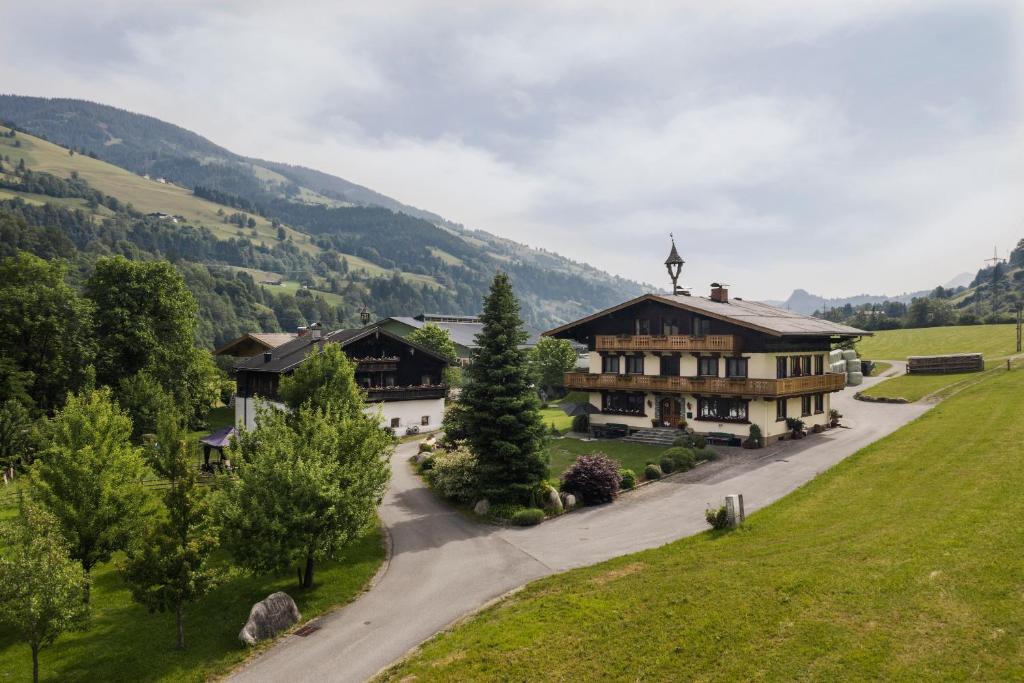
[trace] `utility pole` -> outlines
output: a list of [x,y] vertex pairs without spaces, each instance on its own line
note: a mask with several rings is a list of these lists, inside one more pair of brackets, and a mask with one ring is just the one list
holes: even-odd
[[1024,303],[1018,301],[1016,305],[1016,351],[1018,354],[1022,352],[1022,311],[1024,311]]

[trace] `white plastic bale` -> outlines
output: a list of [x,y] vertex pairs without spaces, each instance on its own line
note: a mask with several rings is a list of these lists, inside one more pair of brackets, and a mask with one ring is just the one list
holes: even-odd
[[843,351],[840,349],[836,349],[829,352],[829,362],[833,364],[842,360],[843,360]]
[[846,349],[848,350],[843,350],[843,359],[848,361],[856,359],[857,357],[856,351],[850,349]]
[[847,372],[862,372],[862,364],[860,360],[855,359],[853,360],[849,360],[845,361]]
[[863,374],[860,372],[849,372],[847,378],[847,382],[848,386],[857,386],[863,384]]

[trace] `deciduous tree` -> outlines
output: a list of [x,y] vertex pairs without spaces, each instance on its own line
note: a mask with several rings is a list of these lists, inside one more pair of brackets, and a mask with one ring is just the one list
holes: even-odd
[[312,353],[289,375],[282,378],[279,385],[279,395],[284,403],[295,412],[305,404],[325,411],[329,405],[334,405],[334,412],[350,417],[360,414],[364,407],[364,397],[354,378],[355,365],[344,352],[340,344],[326,343]]
[[465,427],[468,441],[479,462],[481,492],[492,501],[528,503],[536,486],[547,477],[548,469],[542,449],[544,429],[539,413],[537,394],[532,388],[526,353],[521,347],[528,339],[519,315],[519,307],[507,275],[500,272],[494,277],[489,294],[484,298],[483,329],[477,338],[479,347],[467,369],[467,381],[460,400],[465,405]]
[[542,337],[530,351],[529,356],[531,367],[536,383],[548,391],[564,386],[564,373],[570,371],[575,367],[578,357],[570,342],[566,340],[549,337]]
[[0,524],[0,546],[5,550],[0,555],[0,622],[30,646],[33,662],[33,682],[39,681],[39,655],[41,650],[52,643],[62,633],[84,627],[88,614],[88,605],[81,600],[87,580],[80,565],[69,558],[66,542],[59,532],[57,520],[46,511],[32,504],[24,504],[19,517]]
[[227,482],[218,506],[223,524],[223,539],[238,563],[255,572],[278,571],[299,563],[300,586],[307,588],[313,586],[315,562],[336,557],[374,522],[376,509],[388,481],[392,438],[379,428],[374,420],[362,414],[352,415],[341,412],[336,403],[329,403],[325,411],[311,402],[303,403],[291,419],[273,409],[262,410],[255,430],[243,432],[232,458],[239,466],[238,475]]
[[[143,488],[144,463],[139,449],[130,444],[131,420],[113,401],[109,389],[103,388],[68,397],[66,406],[42,426],[39,453],[31,471],[30,486],[33,496],[56,518],[58,528],[69,544],[71,557],[80,563],[87,576],[97,563],[108,561],[115,551],[127,548],[129,541],[142,525],[149,510],[148,498]],[[87,582],[85,600],[89,597]]]
[[144,535],[137,547],[129,549],[128,559],[122,569],[134,599],[152,611],[173,612],[175,616],[178,649],[184,648],[184,611],[187,604],[201,598],[215,583],[216,575],[209,562],[217,543],[207,491],[199,485],[193,454],[179,420],[171,411],[165,410],[159,417],[158,439],[155,446],[148,450],[150,463],[155,472],[171,483],[164,496],[164,511],[157,523]]

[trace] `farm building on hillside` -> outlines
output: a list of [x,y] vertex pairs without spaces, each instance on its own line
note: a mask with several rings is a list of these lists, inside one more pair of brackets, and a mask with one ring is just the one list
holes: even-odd
[[214,351],[214,355],[237,357],[250,357],[277,347],[294,339],[301,334],[307,328],[301,328],[299,332],[293,333],[278,333],[256,332],[248,333],[223,345]]
[[591,425],[622,424],[629,430],[675,430],[686,423],[698,433],[745,438],[752,424],[758,425],[767,442],[787,434],[786,418],[800,418],[809,427],[828,424],[831,393],[845,388],[847,375],[829,372],[827,357],[834,342],[872,333],[764,304],[730,297],[726,287],[713,283],[709,298],[694,296],[676,284],[683,262],[674,244],[667,265],[673,281],[673,295],[649,293],[544,333],[588,345],[590,355],[589,372],[566,373],[566,389],[589,392],[590,402],[598,412],[591,417]]
[[381,426],[400,432],[414,426],[423,432],[440,428],[448,389],[443,382],[442,373],[448,362],[429,349],[409,342],[385,330],[373,328],[349,329],[323,334],[317,325],[312,325],[306,333],[280,346],[243,360],[235,366],[236,377],[235,424],[248,430],[254,428],[257,405],[264,404],[284,408],[277,395],[280,378],[292,371],[316,350],[326,344],[340,344],[348,357],[356,364],[355,379],[367,392],[368,412],[381,410]]
[[[483,324],[477,316],[442,314],[424,314],[413,317],[398,316],[385,318],[369,325],[370,327],[382,329],[404,338],[429,323],[447,330],[455,346],[460,363],[464,365],[469,362],[477,346],[475,338],[483,330]],[[531,347],[536,344],[536,336],[532,336],[524,347]]]

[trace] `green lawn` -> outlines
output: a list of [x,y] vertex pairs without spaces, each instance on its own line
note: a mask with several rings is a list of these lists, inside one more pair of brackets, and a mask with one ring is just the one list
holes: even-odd
[[870,376],[874,377],[882,374],[887,371],[892,367],[892,363],[880,362],[876,362],[874,365],[873,370]]
[[[341,563],[325,563],[317,570],[317,585],[309,591],[297,590],[295,574],[290,572],[278,577],[255,577],[233,570],[220,587],[186,611],[186,650],[179,652],[174,648],[175,636],[173,616],[169,614],[151,614],[134,602],[112,563],[100,566],[94,573],[92,615],[88,631],[63,636],[52,646],[41,653],[41,681],[202,681],[228,670],[245,658],[249,652],[240,645],[237,636],[245,622],[252,604],[279,590],[284,590],[296,600],[304,620],[349,601],[358,594],[377,570],[384,557],[381,534],[376,529],[350,548]],[[31,655],[27,646],[13,640],[10,634],[0,631],[0,681],[31,681]]]
[[937,355],[964,352],[981,352],[988,359],[1014,354],[1016,347],[1016,337],[1015,324],[962,326],[893,330],[876,332],[874,337],[866,337],[856,345],[863,358],[889,360],[893,359],[902,360],[911,355]]
[[1024,485],[1024,416],[1019,399],[1024,389],[1024,370],[991,374],[892,435],[864,449],[776,503],[752,515],[741,531],[700,534],[662,547],[541,580],[425,645],[413,658],[387,674],[388,680],[457,681],[594,680],[1024,680],[1024,565],[1019,560],[1024,541],[1024,498],[1018,494]]
[[882,382],[862,392],[864,395],[872,397],[903,398],[911,403],[938,392],[946,393],[960,387],[962,384],[979,381],[981,373],[974,373],[958,373],[939,375],[902,375]]
[[561,433],[571,429],[573,418],[565,414],[561,407],[553,405],[550,407],[541,409],[540,412],[542,421],[546,428],[550,429],[552,423]]
[[578,456],[602,453],[620,462],[623,468],[631,469],[641,478],[647,461],[658,462],[665,448],[616,440],[584,441],[572,437],[548,441],[548,452],[550,459],[551,481],[557,481],[561,475],[575,460]]

